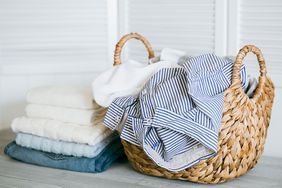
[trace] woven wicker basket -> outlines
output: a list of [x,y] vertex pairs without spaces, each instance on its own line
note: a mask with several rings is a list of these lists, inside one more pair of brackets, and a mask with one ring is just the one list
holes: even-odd
[[[231,85],[224,93],[224,109],[222,117],[221,126],[218,143],[218,151],[215,157],[203,161],[190,168],[177,172],[172,172],[158,166],[151,160],[146,155],[141,148],[126,141],[122,140],[126,155],[134,169],[144,174],[172,179],[186,180],[194,182],[214,184],[221,183],[235,178],[246,173],[249,170],[255,166],[263,151],[270,119],[274,95],[274,87],[272,81],[266,75],[266,66],[265,61],[261,52],[258,48],[252,45],[247,45],[239,51],[233,66],[232,81]],[[259,82],[253,97],[249,98],[245,93],[241,87],[240,73],[240,69],[243,59],[250,52],[254,53],[257,57],[260,68]],[[131,33],[121,38],[116,47],[114,59],[114,65],[121,64],[120,58],[121,50],[126,41],[132,38],[142,41],[149,53],[149,58],[155,57],[149,42],[143,37],[136,33]]]

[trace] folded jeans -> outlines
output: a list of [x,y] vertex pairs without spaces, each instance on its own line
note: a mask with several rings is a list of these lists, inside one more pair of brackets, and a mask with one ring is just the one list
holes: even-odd
[[17,145],[14,141],[9,144],[5,147],[4,153],[9,156],[17,160],[27,163],[48,167],[68,170],[82,172],[100,172],[104,171],[110,167],[113,162],[120,158],[124,156],[124,152],[120,140],[113,142],[115,143],[110,144],[97,156],[93,158],[79,157],[70,156],[40,151],[24,147]]

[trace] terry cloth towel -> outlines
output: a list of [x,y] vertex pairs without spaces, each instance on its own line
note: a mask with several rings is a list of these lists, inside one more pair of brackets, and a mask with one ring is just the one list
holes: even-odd
[[118,97],[138,94],[149,78],[155,73],[162,68],[179,67],[178,65],[173,62],[166,61],[162,61],[152,64],[148,65],[135,61],[131,60],[123,64],[115,66],[99,75],[94,81],[92,85],[93,91],[93,96],[95,100],[99,105],[104,107],[108,107],[114,99]]
[[103,140],[111,134],[111,131],[104,126],[102,122],[101,122],[95,126],[81,126],[76,124],[66,123],[61,122],[61,121],[45,119],[33,118],[21,117],[17,117],[19,118],[14,119],[11,126],[13,131],[16,133],[20,132],[24,133],[31,134],[38,136],[45,137],[59,141],[59,140],[63,141],[79,143],[84,144],[95,145]]
[[97,156],[108,144],[112,143],[112,141],[118,137],[118,133],[114,132],[106,138],[100,142],[95,145],[81,144],[76,143],[72,142],[59,141],[29,134],[21,133],[17,133],[16,138],[16,143],[21,146],[41,151],[54,153],[56,154],[60,154],[73,156],[78,157],[85,157],[92,158]]
[[[121,134],[121,138],[135,145],[142,146],[145,153],[158,165],[171,171],[179,171],[192,166],[205,159],[207,159],[215,155],[217,151],[218,137],[224,101],[224,90],[230,87],[233,63],[227,59],[220,58],[212,54],[206,54],[188,59],[186,63],[183,64],[183,68],[177,68],[163,69],[151,77],[138,96],[134,96],[122,97],[115,99],[108,109],[104,122],[108,128],[122,130]],[[242,87],[246,88],[246,72],[244,64],[241,69]]]
[[81,125],[86,126],[93,126],[94,124],[94,120],[100,120],[104,117],[99,116],[100,113],[105,114],[106,109],[101,107],[100,106],[101,110],[97,110],[93,109],[89,110],[70,108],[66,107],[61,107],[46,105],[32,104],[28,104],[26,107],[25,112],[26,110],[26,115],[31,118],[43,118],[56,120],[68,123],[72,123]]
[[82,109],[93,109],[94,107],[92,93],[91,89],[86,87],[74,87],[50,86],[46,86],[44,87],[40,87],[34,88],[29,91],[27,95],[27,101],[28,103],[37,104],[50,105],[55,106],[66,107]]
[[93,158],[79,157],[70,156],[66,155],[52,153],[40,151],[20,146],[13,142],[9,144],[5,147],[4,153],[9,156],[17,160],[27,163],[48,167],[68,170],[82,172],[102,172],[109,168],[113,162],[120,158],[124,156],[123,148],[120,142],[119,137],[111,142],[99,155]]

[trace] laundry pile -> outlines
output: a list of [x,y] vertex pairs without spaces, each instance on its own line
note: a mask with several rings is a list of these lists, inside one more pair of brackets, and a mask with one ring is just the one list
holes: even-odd
[[[164,49],[158,57],[148,65],[132,61],[116,66],[111,69],[104,72],[93,82],[93,95],[98,104],[104,107],[109,107],[104,122],[106,126],[113,130],[119,130],[122,139],[130,143],[141,147],[146,155],[158,165],[171,171],[180,171],[190,167],[205,159],[213,157],[217,152],[218,136],[223,108],[224,98],[224,92],[231,84],[231,80],[234,60],[226,57],[219,57],[213,54],[207,54],[191,57],[184,52],[172,49]],[[256,87],[256,80],[247,78],[246,68],[243,64],[240,71],[241,75],[242,87],[249,96],[252,96]]]
[[16,135],[16,139],[5,148],[5,153],[11,157],[24,162],[44,166],[82,172],[100,172],[105,170],[116,160],[124,155],[122,146],[117,133],[110,130],[103,125],[103,118],[107,110],[96,104],[93,100],[92,93],[90,88],[65,87],[39,87],[31,90],[27,95],[26,116],[14,119],[11,126]]
[[[161,51],[160,56],[149,60],[149,65],[132,60],[107,70],[98,76],[92,84],[92,90],[88,88],[58,87],[43,87],[32,89],[27,95],[26,117],[17,117],[12,124],[12,130],[17,134],[16,139],[5,148],[5,153],[15,159],[28,163],[51,167],[83,172],[100,172],[105,170],[117,159],[123,156],[124,152],[117,131],[120,133],[120,138],[143,149],[144,153],[158,165],[171,171],[181,171],[216,155],[218,143],[218,135],[220,127],[224,101],[224,92],[231,84],[234,59],[226,57],[219,57],[213,54],[207,54],[196,56],[191,56],[180,50],[166,48]],[[247,96],[252,97],[257,86],[257,79],[247,77],[246,67],[242,65],[240,72],[242,86]]]

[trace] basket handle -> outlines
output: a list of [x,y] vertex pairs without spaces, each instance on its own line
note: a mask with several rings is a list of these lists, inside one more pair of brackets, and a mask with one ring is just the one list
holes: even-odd
[[121,64],[121,57],[120,59],[122,49],[125,43],[129,40],[133,38],[134,38],[141,41],[145,46],[148,52],[148,55],[149,59],[154,57],[154,51],[152,49],[151,45],[147,39],[141,35],[137,33],[130,33],[125,35],[118,41],[118,43],[116,45],[114,55],[114,65],[118,65]]
[[241,83],[240,72],[241,67],[243,59],[246,57],[247,53],[251,52],[255,54],[257,56],[258,64],[259,62],[260,72],[260,77],[265,77],[266,75],[266,65],[265,60],[262,54],[260,49],[253,45],[247,45],[240,49],[240,50],[236,57],[235,64],[234,62],[233,68],[232,79],[232,83],[239,82]]
[[236,58],[235,62],[233,66],[232,79],[232,84],[238,83],[241,85],[242,81],[241,83],[240,71],[243,59],[244,59],[249,52],[251,52],[255,54],[257,58],[259,64],[260,70],[260,75],[257,87],[254,94],[253,99],[257,99],[263,91],[265,80],[266,82],[266,73],[267,73],[266,69],[266,65],[265,60],[260,49],[257,47],[253,45],[247,45],[240,49],[240,50],[236,57]]

